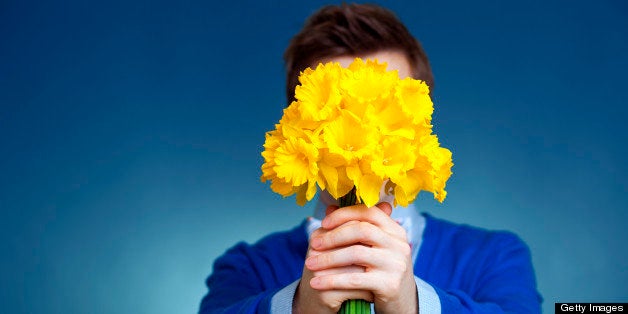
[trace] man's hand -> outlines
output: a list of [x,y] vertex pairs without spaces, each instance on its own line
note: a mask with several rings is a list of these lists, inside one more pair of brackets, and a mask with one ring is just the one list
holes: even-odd
[[[364,272],[364,268],[359,266],[353,266],[339,267],[316,271],[311,271],[305,266],[303,270],[303,274],[295,295],[295,299],[293,303],[293,313],[297,313],[301,314],[308,313],[327,313],[334,314],[338,312],[342,303],[346,300],[353,299],[363,299],[373,303],[373,295],[369,291],[352,289],[353,290],[341,289],[335,289],[318,290],[313,288],[310,283],[313,278],[323,276]],[[307,258],[321,254],[320,252],[313,250],[310,245]],[[320,233],[321,229],[314,231],[313,236]]]
[[407,240],[405,230],[389,217],[392,209],[388,203],[382,203],[369,209],[363,205],[357,205],[337,209],[329,208],[329,213],[322,223],[322,227],[312,234],[304,271],[295,299],[295,308],[304,313],[311,311],[319,313],[336,313],[344,300],[351,299],[364,299],[374,303],[377,313],[417,313],[416,287],[412,269],[411,250]]

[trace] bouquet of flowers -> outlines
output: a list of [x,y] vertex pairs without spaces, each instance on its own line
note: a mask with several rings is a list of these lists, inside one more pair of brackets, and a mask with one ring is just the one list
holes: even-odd
[[400,79],[396,71],[386,71],[386,65],[373,60],[363,61],[358,58],[347,68],[341,67],[339,63],[320,64],[313,70],[308,68],[301,73],[295,92],[295,101],[284,110],[284,114],[274,130],[267,132],[263,152],[262,181],[271,180],[271,189],[285,197],[296,194],[297,204],[303,205],[314,197],[318,187],[329,192],[337,200],[355,188],[356,200],[370,207],[377,203],[381,187],[385,184],[385,192],[394,194],[395,205],[406,206],[413,201],[421,190],[432,192],[437,200],[442,202],[446,196],[445,185],[451,174],[452,156],[448,149],[440,147],[437,136],[432,133],[431,119],[433,108],[428,87],[424,82],[410,78]]
[[[361,203],[371,208],[378,202],[382,186],[385,193],[394,195],[394,205],[406,206],[413,201],[421,190],[432,192],[437,200],[442,202],[446,196],[445,185],[452,172],[452,154],[448,149],[440,147],[437,136],[432,133],[431,119],[433,108],[428,86],[424,82],[410,78],[400,79],[396,71],[386,71],[387,65],[376,60],[364,61],[357,57],[348,68],[344,68],[338,63],[319,64],[314,70],[308,68],[299,75],[299,84],[295,90],[295,100],[284,110],[284,114],[274,130],[266,133],[264,149],[261,181],[271,180],[271,190],[286,197],[295,194],[297,203],[303,205],[314,197],[318,188],[328,191],[333,197],[340,200],[340,207]],[[368,303],[358,299],[358,312],[349,309],[356,308],[353,299],[344,304],[340,313],[369,313]]]

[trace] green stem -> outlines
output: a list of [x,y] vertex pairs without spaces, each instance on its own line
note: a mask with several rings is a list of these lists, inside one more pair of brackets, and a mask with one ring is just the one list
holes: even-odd
[[350,206],[358,204],[358,202],[356,194],[356,190],[355,185],[347,194],[339,198],[339,206],[342,207]]
[[342,303],[339,313],[337,314],[370,314],[370,303],[364,300],[357,300],[353,299],[355,300],[348,300]]
[[[346,300],[341,306],[340,310],[337,314],[370,314],[370,303],[364,300]],[[339,199],[339,203],[340,207],[344,207],[353,205],[358,204],[358,200],[356,194],[356,189],[354,186],[351,191],[344,196]]]

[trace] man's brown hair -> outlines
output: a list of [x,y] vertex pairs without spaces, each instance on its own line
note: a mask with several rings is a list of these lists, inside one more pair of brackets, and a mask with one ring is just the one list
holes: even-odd
[[393,12],[379,6],[370,4],[343,4],[338,6],[332,5],[323,7],[308,18],[302,30],[294,36],[284,54],[287,75],[286,88],[288,105],[294,100],[294,90],[298,83],[298,75],[307,67],[314,66],[314,62],[325,58],[343,56],[359,56],[376,52],[382,50],[396,50],[404,53],[410,64],[413,78],[425,81],[427,85],[433,88],[433,77],[427,56],[417,39],[413,37]]

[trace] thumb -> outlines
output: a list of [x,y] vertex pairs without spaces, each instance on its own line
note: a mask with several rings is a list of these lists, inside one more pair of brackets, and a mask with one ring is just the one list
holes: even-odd
[[340,207],[336,205],[329,205],[326,209],[325,216],[327,216]]
[[392,211],[392,207],[390,203],[386,202],[383,202],[379,203],[375,206],[377,207],[389,216],[391,215]]

